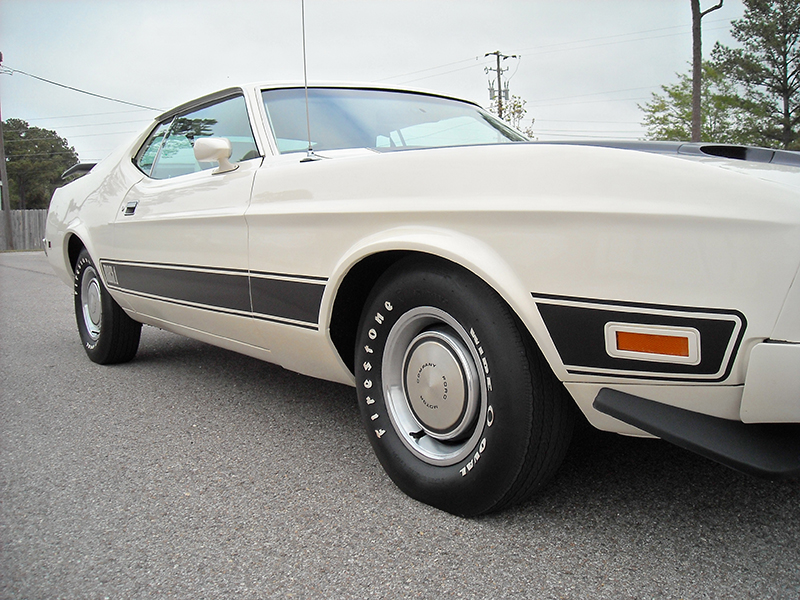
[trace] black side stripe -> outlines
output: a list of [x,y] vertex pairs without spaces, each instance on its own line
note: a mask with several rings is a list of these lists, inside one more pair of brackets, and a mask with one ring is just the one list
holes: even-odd
[[173,300],[239,311],[250,311],[248,280],[246,276],[238,274],[183,270],[137,265],[115,264],[113,268],[116,272],[119,288],[127,290]]
[[190,266],[100,260],[109,288],[144,297],[158,299],[176,304],[231,314],[254,317],[262,320],[285,323],[305,328],[318,329],[319,312],[326,279],[314,276],[302,276],[272,273],[249,273],[244,270],[232,270]]
[[280,316],[284,318],[300,321],[318,323],[318,315],[325,286],[318,283],[256,277],[251,277],[250,282],[252,294],[252,307],[254,315],[261,317],[270,316]]

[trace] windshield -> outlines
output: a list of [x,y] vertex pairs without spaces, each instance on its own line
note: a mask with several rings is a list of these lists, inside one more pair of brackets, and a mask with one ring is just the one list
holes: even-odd
[[[527,140],[490,114],[469,103],[423,94],[393,91],[328,88],[308,89],[311,138],[312,148],[317,151],[352,148],[395,149],[414,147],[418,148],[516,142]],[[309,147],[304,88],[264,90],[262,96],[270,124],[281,153],[305,151]]]

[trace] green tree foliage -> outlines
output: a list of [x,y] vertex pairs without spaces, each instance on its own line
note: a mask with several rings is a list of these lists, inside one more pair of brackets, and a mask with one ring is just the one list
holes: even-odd
[[[759,144],[759,138],[751,133],[753,126],[752,116],[737,103],[734,96],[735,86],[712,63],[704,62],[702,66],[702,108],[701,141],[706,142],[738,144]],[[647,139],[656,140],[686,141],[691,139],[692,121],[692,78],[691,73],[678,75],[678,83],[662,86],[663,94],[653,93],[651,101],[645,105],[639,107],[644,113],[643,125],[647,128]]]
[[[510,100],[506,100],[503,104],[503,120],[516,129],[529,137],[533,137],[533,126],[534,118],[528,127],[523,127],[523,121],[527,112],[526,106],[527,101],[516,95],[512,95]],[[489,107],[489,111],[493,114],[498,115],[498,102],[496,98]]]
[[10,194],[12,208],[26,209],[47,208],[54,189],[63,184],[60,178],[64,171],[79,161],[74,148],[68,146],[68,142],[54,131],[31,126],[24,120],[11,118],[3,122],[3,133]]
[[800,0],[744,0],[745,11],[742,19],[733,22],[732,35],[743,47],[734,49],[718,44],[714,48],[712,57],[719,67],[738,87],[733,97],[737,105],[752,116],[750,134],[761,136],[761,145],[800,150]]
[[[733,21],[732,35],[743,47],[734,49],[718,44],[714,48],[711,61],[703,64],[701,140],[708,142],[742,144],[800,150],[800,0],[744,0],[745,11],[742,19]],[[643,125],[647,128],[647,140],[689,140],[691,136],[691,79],[689,75],[679,75],[677,84],[662,86],[663,94],[653,94],[652,100],[640,108],[644,113]]]

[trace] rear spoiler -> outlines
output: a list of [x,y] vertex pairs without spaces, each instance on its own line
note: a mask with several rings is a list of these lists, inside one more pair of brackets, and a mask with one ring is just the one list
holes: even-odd
[[575,141],[562,141],[530,142],[536,144],[548,144],[593,146],[632,150],[663,154],[670,154],[718,157],[737,160],[800,167],[800,151],[777,150],[751,146],[703,143],[659,141],[577,140]]
[[61,180],[66,180],[69,176],[80,173],[81,175],[86,173],[90,171],[97,163],[77,163],[65,171],[61,176]]

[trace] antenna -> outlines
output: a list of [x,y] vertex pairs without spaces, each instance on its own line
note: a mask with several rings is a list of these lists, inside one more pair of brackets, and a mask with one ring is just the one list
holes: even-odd
[[304,90],[305,94],[305,103],[307,124],[308,144],[307,155],[301,162],[315,161],[321,159],[313,151],[311,134],[310,129],[310,116],[308,92],[307,61],[305,27],[305,12],[304,8],[305,0],[301,0],[302,43],[303,53]]

